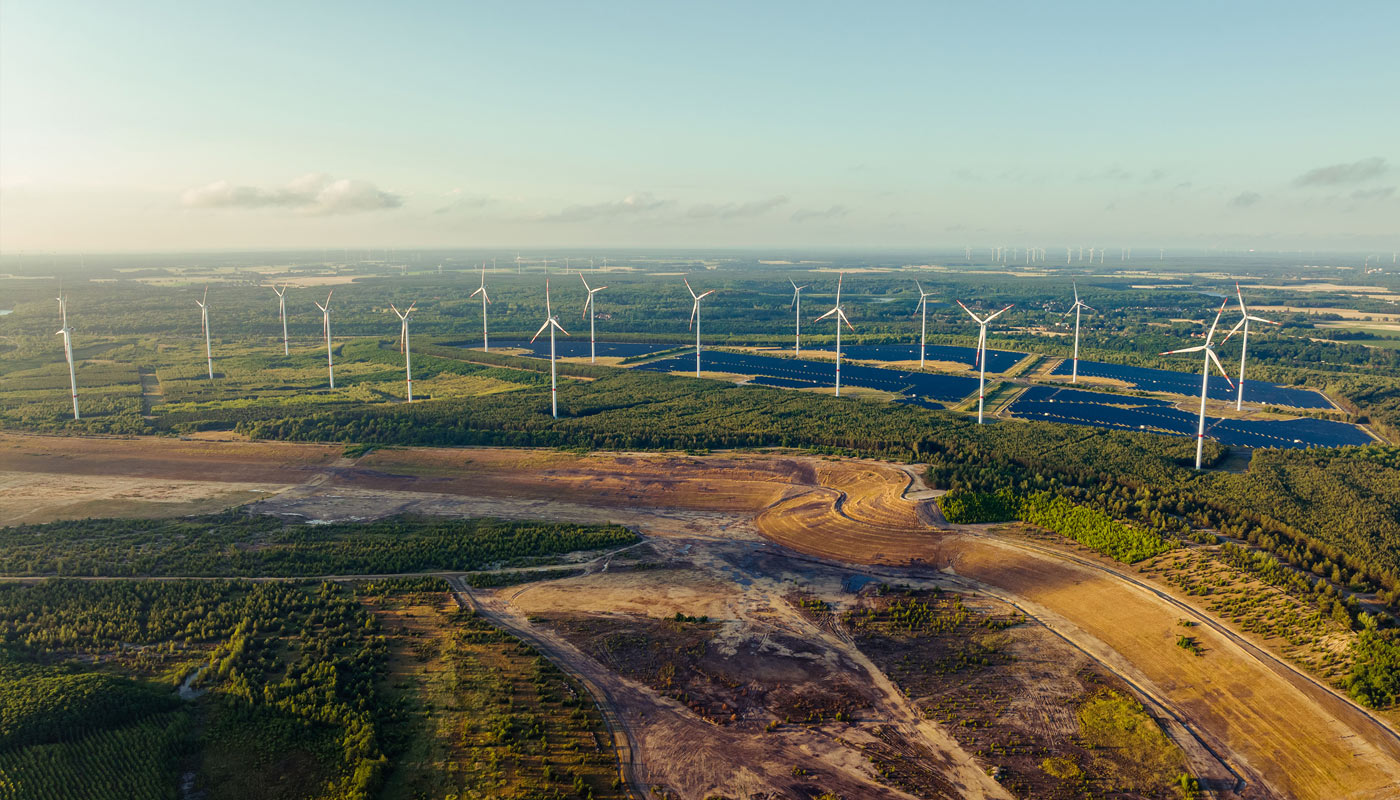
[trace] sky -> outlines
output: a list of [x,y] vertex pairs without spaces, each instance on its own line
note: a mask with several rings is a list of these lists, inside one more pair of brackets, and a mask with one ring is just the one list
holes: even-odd
[[0,4],[0,253],[352,247],[728,247],[1197,246],[1400,250],[1400,3],[764,2],[200,2],[7,0]]

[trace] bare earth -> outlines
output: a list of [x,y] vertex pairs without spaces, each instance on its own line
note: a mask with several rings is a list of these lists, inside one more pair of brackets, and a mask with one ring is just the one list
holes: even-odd
[[[1129,685],[1162,717],[1191,764],[1218,796],[1338,799],[1400,798],[1400,739],[1388,725],[1279,661],[1254,641],[1157,584],[1142,583],[1129,568],[974,526],[946,527],[914,476],[889,464],[781,455],[566,454],[547,451],[476,449],[391,449],[347,460],[339,447],[274,443],[47,437],[0,434],[0,522],[35,521],[81,515],[190,513],[266,496],[254,506],[265,512],[320,519],[368,518],[403,512],[620,522],[652,538],[659,557],[685,559],[687,569],[613,574],[601,567],[582,577],[503,590],[483,597],[481,603],[538,637],[554,637],[557,653],[574,647],[531,616],[553,611],[655,618],[681,613],[719,619],[735,653],[766,652],[769,631],[808,643],[811,658],[841,663],[843,674],[861,674],[868,706],[844,733],[834,727],[770,735],[712,726],[645,686],[624,680],[574,648],[566,666],[610,682],[609,693],[636,749],[639,775],[672,787],[679,797],[702,798],[712,791],[742,796],[791,786],[791,764],[816,761],[848,797],[908,797],[874,782],[858,750],[877,722],[896,727],[956,788],[951,796],[1002,797],[1005,791],[939,725],[923,717],[859,651],[795,613],[782,597],[799,582],[840,597],[840,581],[854,572],[962,588],[1014,605],[1062,641]],[[1207,655],[1199,658],[1173,645],[1177,621],[1186,615],[1208,622],[1197,629]]]

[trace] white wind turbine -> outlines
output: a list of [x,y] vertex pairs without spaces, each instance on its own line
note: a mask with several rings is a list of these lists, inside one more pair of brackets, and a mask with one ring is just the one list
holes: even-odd
[[958,304],[980,325],[976,362],[980,368],[979,389],[978,424],[983,424],[983,408],[985,396],[986,346],[986,335],[988,323],[995,318],[1013,306],[1008,305],[984,318],[979,317],[958,300]]
[[407,402],[413,403],[413,392],[411,368],[411,353],[408,320],[416,305],[416,301],[401,313],[391,302],[390,306],[393,311],[401,320],[401,334],[400,338],[401,350],[405,356],[405,363],[407,386]]
[[71,329],[67,323],[66,310],[66,302],[61,289],[58,299],[61,316],[61,329],[56,333],[63,336],[65,354],[70,374],[70,391],[73,408],[74,420],[80,419],[77,397],[75,371],[71,340]]
[[836,330],[835,395],[840,397],[841,335],[841,325],[843,321],[854,333],[854,330],[841,307],[840,298],[844,273],[839,273],[835,304],[831,310],[818,317],[816,321],[820,321],[828,317],[834,317]]
[[1204,352],[1203,361],[1202,384],[1196,457],[1196,469],[1201,470],[1203,442],[1205,427],[1207,392],[1210,366],[1213,362],[1228,384],[1230,381],[1214,351],[1212,343],[1214,333],[1218,325],[1221,314],[1229,300],[1225,300],[1222,304],[1207,334],[1205,345],[1168,351],[1160,355],[1200,352]]
[[329,293],[325,305],[316,302],[317,307],[323,312],[323,330],[327,347],[329,384],[329,388],[334,389],[333,361],[332,350],[332,342],[330,328],[330,301],[333,289]]
[[712,290],[697,295],[689,284],[687,279],[682,278],[693,299],[693,306],[690,318],[690,325],[696,332],[696,377],[700,377],[701,369],[700,301],[716,291]]
[[800,293],[803,289],[808,288],[808,285],[798,286],[795,282],[790,279],[790,283],[794,289],[793,301],[790,305],[795,309],[795,343],[794,350],[796,356],[800,356]]
[[487,304],[491,302],[488,297],[484,281],[485,279],[485,265],[483,261],[481,276],[481,282],[480,287],[471,294],[469,298],[474,297],[479,293],[482,298],[483,326],[483,350],[489,353],[489,343],[487,329]]
[[588,317],[590,324],[590,363],[596,363],[595,319],[596,313],[596,305],[593,295],[606,289],[608,286],[601,286],[595,289],[589,287],[584,277],[580,271],[579,276],[587,292],[587,297],[583,311],[584,315]]
[[1096,311],[1081,301],[1077,293],[1077,283],[1072,283],[1075,298],[1074,303],[1070,310],[1066,311],[1062,318],[1072,312],[1075,314],[1075,332],[1072,365],[1072,383],[1077,383],[1077,371],[1080,329],[1080,315],[1082,310]]
[[1250,321],[1274,325],[1278,325],[1278,323],[1250,314],[1243,300],[1239,284],[1237,283],[1237,296],[1242,314],[1242,318],[1229,333],[1221,343],[1227,342],[1236,332],[1242,332],[1242,347],[1240,364],[1239,383],[1237,389],[1237,410],[1242,410],[1242,401],[1245,378],[1245,365]]
[[213,380],[212,363],[212,354],[209,325],[207,303],[207,287],[205,287],[202,301],[194,301],[201,307],[201,325],[206,341],[206,354],[209,380]]
[[280,290],[272,286],[274,293],[279,297],[279,314],[283,330],[284,338],[284,356],[289,354],[285,304],[285,292],[287,287],[284,285]]
[[549,295],[549,282],[547,278],[546,283],[546,302],[547,316],[545,321],[531,340],[531,344],[548,328],[550,339],[551,387],[551,396],[552,416],[557,419],[557,385],[556,364],[555,333],[556,329],[565,335],[569,335],[558,322],[556,317],[552,313]]
[[917,307],[922,313],[920,351],[920,370],[924,370],[926,350],[927,298],[932,294],[926,292],[922,289],[921,285],[916,279],[916,286],[920,293],[920,298]]

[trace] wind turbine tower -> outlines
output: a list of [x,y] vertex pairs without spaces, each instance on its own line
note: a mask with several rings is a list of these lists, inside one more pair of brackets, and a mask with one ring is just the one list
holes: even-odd
[[595,289],[590,287],[580,271],[579,276],[585,287],[587,297],[583,311],[590,321],[590,363],[596,363],[596,351],[595,328],[596,305],[594,298],[595,294],[604,290],[608,287],[603,285]]
[[794,349],[795,355],[800,357],[800,293],[803,289],[808,288],[808,285],[799,286],[789,279],[794,289],[793,301],[791,305],[795,310],[795,345]]
[[1077,383],[1077,371],[1079,344],[1080,326],[1080,315],[1082,310],[1095,311],[1093,309],[1082,302],[1077,293],[1077,284],[1072,283],[1074,294],[1074,303],[1070,310],[1061,316],[1066,316],[1072,312],[1075,314],[1075,330],[1072,367],[1072,383]]
[[530,342],[532,343],[547,329],[549,330],[550,342],[551,386],[551,400],[552,416],[557,420],[557,382],[555,336],[556,329],[565,335],[569,335],[558,322],[556,317],[552,313],[549,295],[549,283],[547,278],[546,283],[546,296],[547,318]]
[[832,309],[816,319],[820,321],[828,317],[834,317],[836,331],[835,396],[840,397],[841,335],[841,324],[845,323],[854,333],[854,329],[849,322],[841,306],[840,297],[844,273],[839,273],[835,304]]
[[1240,363],[1239,383],[1237,389],[1237,411],[1242,409],[1242,401],[1245,378],[1245,368],[1249,328],[1249,322],[1253,321],[1273,325],[1278,325],[1278,323],[1250,314],[1242,298],[1242,293],[1237,282],[1237,296],[1241,312],[1242,318],[1221,342],[1226,342],[1237,332],[1242,332],[1242,347]]
[[921,330],[919,367],[922,371],[925,367],[926,347],[927,300],[931,294],[923,290],[921,285],[916,279],[916,286],[920,294],[920,299],[917,306],[922,315]]
[[206,341],[206,354],[209,380],[213,381],[212,364],[212,352],[208,318],[207,299],[207,286],[205,288],[202,301],[194,301],[201,307],[201,325]]
[[694,328],[696,335],[696,377],[700,377],[701,367],[700,306],[700,301],[716,291],[712,290],[697,295],[689,284],[687,279],[682,278],[693,299],[693,306],[689,324]]
[[413,403],[413,392],[411,370],[411,354],[408,319],[416,306],[416,301],[410,305],[406,311],[400,312],[391,302],[390,306],[393,311],[401,320],[401,349],[405,356],[405,363],[407,387],[407,402]]
[[487,304],[491,302],[489,299],[484,282],[485,274],[485,265],[483,261],[481,276],[481,282],[480,287],[469,296],[469,299],[480,293],[482,300],[483,324],[483,350],[489,353],[489,345],[487,329]]
[[976,362],[980,368],[978,416],[978,425],[983,424],[983,410],[985,395],[986,332],[988,324],[994,319],[1013,306],[1008,305],[984,318],[979,317],[958,300],[958,304],[980,325]]
[[284,285],[280,290],[272,286],[274,292],[279,299],[279,314],[283,330],[284,338],[284,356],[289,355],[289,350],[287,328],[285,305],[285,292],[287,287]]
[[74,360],[72,352],[71,335],[72,331],[67,322],[66,309],[66,302],[61,289],[58,298],[61,317],[61,329],[56,333],[63,336],[65,355],[70,375],[70,390],[74,419],[80,420],[77,396]]
[[1201,470],[1203,443],[1205,427],[1207,393],[1210,365],[1214,364],[1220,373],[1229,383],[1230,381],[1213,349],[1213,336],[1218,325],[1221,314],[1228,300],[1224,300],[1207,334],[1205,345],[1168,351],[1160,355],[1203,352],[1202,384],[1196,454],[1196,470]]
[[334,290],[330,290],[325,305],[316,302],[317,307],[323,312],[323,332],[325,337],[327,349],[329,388],[334,389],[333,360],[332,341],[330,327],[330,300]]

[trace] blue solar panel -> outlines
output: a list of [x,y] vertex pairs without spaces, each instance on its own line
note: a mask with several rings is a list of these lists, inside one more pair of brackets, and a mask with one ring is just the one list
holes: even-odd
[[[666,344],[598,341],[596,345],[598,357],[631,357],[640,356],[676,348],[677,344]],[[524,349],[533,357],[547,358],[549,354],[549,341],[545,336],[532,343],[526,340],[504,340],[491,342],[492,348],[505,349]],[[590,357],[590,342],[586,339],[557,337],[556,342],[556,356],[562,358]],[[466,346],[475,347],[469,341]]]
[[[701,370],[763,377],[765,383],[793,388],[835,386],[835,362],[716,351],[702,351]],[[977,391],[977,378],[922,372],[905,372],[891,369],[842,363],[842,385],[848,387],[872,389],[948,402],[960,400]],[[638,369],[666,372],[688,372],[694,369],[694,353],[674,356],[639,365]]]
[[[1145,430],[1183,436],[1195,436],[1199,422],[1198,413],[1180,409],[1163,400],[1044,386],[1036,386],[1026,391],[1011,404],[1008,412],[1023,418],[1122,430]],[[1299,448],[1313,446],[1329,447],[1370,444],[1373,439],[1358,426],[1335,421],[1305,418],[1290,420],[1239,420],[1208,417],[1206,423],[1207,435],[1227,445],[1253,447]]]
[[[1078,370],[1080,376],[1118,380],[1142,390],[1199,396],[1201,385],[1200,372],[1181,372],[1080,360]],[[1333,405],[1320,393],[1314,390],[1289,387],[1246,379],[1244,397],[1247,402],[1310,409],[1332,409]],[[1220,400],[1234,400],[1237,392],[1227,381],[1217,375],[1213,375],[1208,388],[1208,397]],[[1072,362],[1067,359],[1055,368],[1053,375],[1071,375]]]

